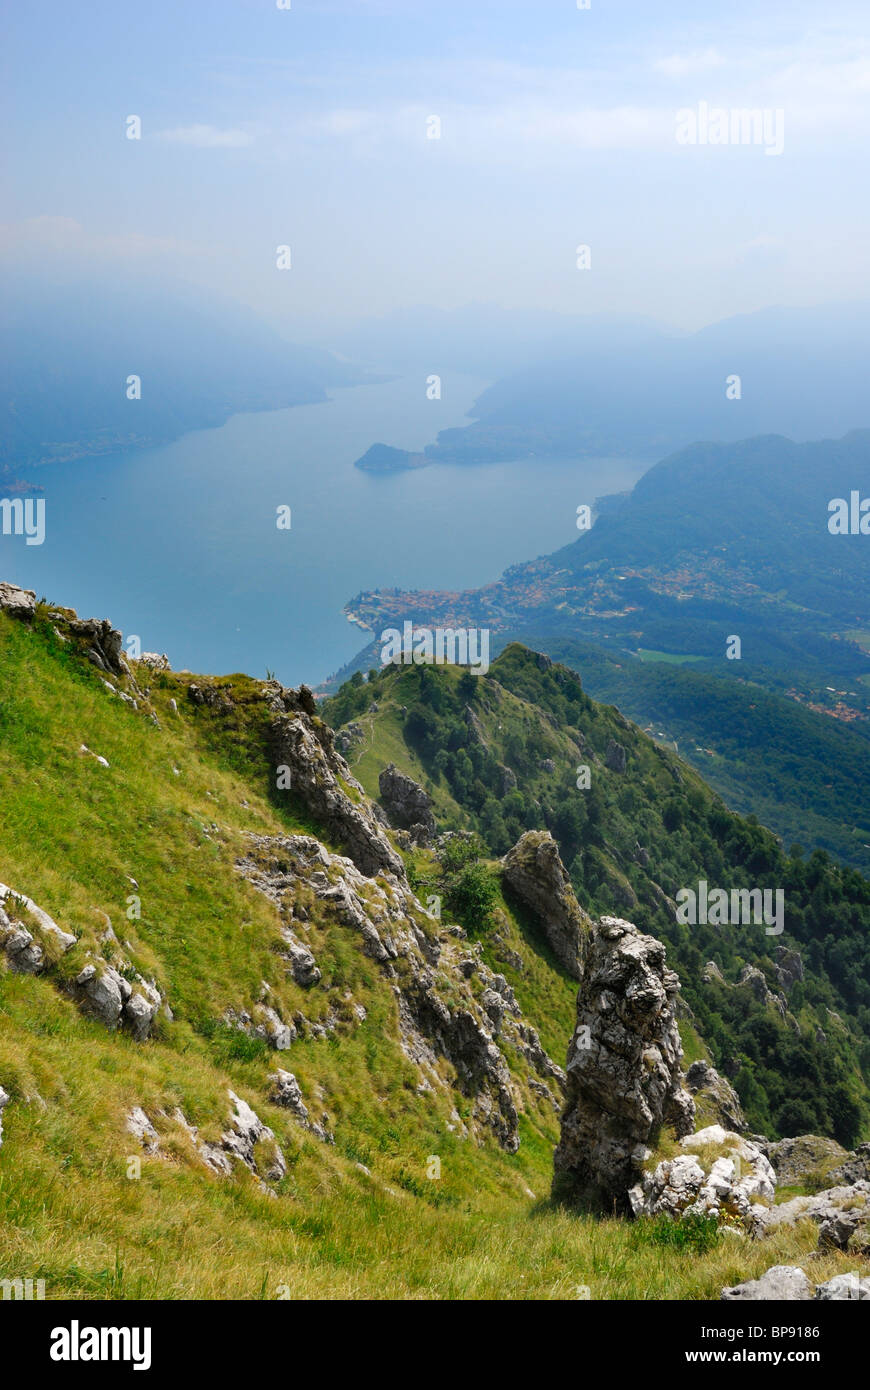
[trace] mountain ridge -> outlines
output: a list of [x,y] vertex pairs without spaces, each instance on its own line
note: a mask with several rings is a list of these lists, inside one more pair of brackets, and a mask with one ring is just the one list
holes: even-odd
[[[477,322],[464,327],[461,313],[454,328],[437,317],[420,339],[428,345],[421,369],[431,370],[432,359],[490,373],[495,363],[503,372],[481,395],[470,412],[473,424],[443,431],[424,451],[431,461],[468,465],[540,456],[618,455],[627,453],[651,461],[696,439],[735,440],[748,435],[788,431],[804,441],[860,427],[866,419],[864,381],[870,356],[866,307],[857,302],[799,308],[772,307],[728,318],[691,333],[679,333],[652,322],[617,316],[551,316],[549,333],[535,317],[511,331],[509,314],[481,359],[475,357],[475,337],[483,331]],[[390,328],[375,324],[368,331],[375,350]],[[407,342],[401,362],[413,355],[414,343]],[[365,353],[366,337],[350,338]]]
[[[54,1297],[283,1297],[282,1287],[297,1297],[566,1297],[584,1275],[599,1297],[718,1297],[723,1284],[761,1275],[771,1261],[762,1241],[735,1252],[710,1231],[689,1261],[649,1220],[625,1221],[547,1200],[559,1130],[560,1052],[575,1028],[575,981],[548,948],[538,910],[519,912],[500,890],[501,870],[462,835],[447,837],[436,852],[405,848],[336,748],[311,692],[242,676],[193,677],[152,654],[131,662],[116,629],[0,585],[0,838],[7,891],[0,923],[0,1087],[4,1212],[0,1248],[5,1263],[34,1269]],[[534,834],[510,879],[528,904],[557,902],[558,855],[532,893]],[[805,1230],[782,1228],[776,1252],[798,1258],[810,1248]],[[601,1275],[593,1253],[600,1238],[624,1257],[620,1270]],[[841,1273],[855,1257],[833,1252],[817,1265],[818,1280]],[[683,1019],[687,1063],[707,1054],[689,1019]],[[142,1028],[124,1005],[150,999]],[[516,1253],[521,1249],[526,1280],[516,1289]],[[642,951],[662,951],[652,938],[638,937]],[[44,912],[62,935],[55,945]]]
[[0,398],[3,402],[3,442],[0,448],[0,480],[7,489],[22,478],[36,486],[39,467],[163,444],[191,430],[220,426],[235,412],[273,410],[326,401],[326,388],[374,379],[320,349],[294,346],[240,303],[203,296],[189,284],[143,283],[120,277],[110,294],[87,278],[47,284],[28,276],[7,277],[2,287],[7,316],[7,344],[0,360]]

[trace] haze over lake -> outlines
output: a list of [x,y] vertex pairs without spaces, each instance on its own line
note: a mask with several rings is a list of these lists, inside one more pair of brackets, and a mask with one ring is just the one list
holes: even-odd
[[[233,417],[221,428],[193,432],[165,447],[40,469],[34,477],[47,499],[45,544],[27,547],[22,537],[2,537],[3,577],[77,609],[81,616],[107,616],[126,633],[139,635],[143,650],[166,651],[174,668],[209,673],[241,671],[264,676],[268,667],[286,684],[316,684],[358,652],[367,635],[346,620],[342,606],[360,590],[389,586],[450,589],[479,585],[497,577],[507,565],[548,552],[575,539],[577,505],[631,486],[646,466],[629,460],[538,460],[474,467],[442,465],[384,477],[368,475],[352,465],[378,439],[414,451],[435,440],[438,430],[466,423],[466,412],[487,382],[467,376],[445,376],[441,402],[427,400],[424,379],[415,377],[337,390],[328,403]],[[276,507],[292,508],[292,529],[276,529]]]

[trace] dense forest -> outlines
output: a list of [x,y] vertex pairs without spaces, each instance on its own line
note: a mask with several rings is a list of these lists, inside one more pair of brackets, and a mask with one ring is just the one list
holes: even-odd
[[[870,871],[870,722],[843,723],[768,688],[771,675],[748,662],[741,664],[741,677],[705,667],[687,666],[668,660],[642,660],[592,644],[568,638],[546,640],[545,651],[582,674],[584,688],[598,700],[615,704],[637,723],[677,743],[678,750],[737,811],[754,812],[790,846],[795,840],[808,849],[821,848],[866,872]],[[540,650],[538,634],[529,634],[529,644]],[[819,701],[829,702],[832,696],[819,690]]]

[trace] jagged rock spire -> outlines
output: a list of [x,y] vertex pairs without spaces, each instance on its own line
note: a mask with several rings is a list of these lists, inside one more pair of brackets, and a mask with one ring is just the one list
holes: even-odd
[[661,1127],[672,1126],[678,1137],[693,1131],[695,1103],[682,1085],[682,1052],[675,1012],[678,978],[666,965],[664,944],[621,919],[606,916],[594,926],[584,954],[583,972],[577,999],[576,1027],[568,1052],[566,1101],[559,1144],[554,1155],[554,1194],[621,1211],[628,1210],[628,1190],[636,1183]]

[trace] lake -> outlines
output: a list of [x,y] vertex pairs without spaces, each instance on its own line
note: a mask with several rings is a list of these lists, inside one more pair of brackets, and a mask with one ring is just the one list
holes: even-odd
[[[328,403],[233,417],[221,428],[192,432],[166,446],[43,468],[35,476],[46,498],[46,539],[42,546],[26,546],[23,537],[0,537],[0,576],[89,616],[107,617],[127,635],[137,633],[145,650],[166,651],[174,668],[209,673],[240,671],[263,677],[269,668],[286,684],[318,683],[358,653],[368,635],[347,621],[342,608],[359,590],[389,587],[459,589],[495,580],[507,565],[549,552],[577,538],[576,508],[595,497],[629,488],[647,467],[627,459],[521,461],[475,467],[443,465],[387,476],[367,475],[352,465],[374,441],[420,451],[442,429],[467,423],[467,411],[488,382],[466,376],[445,376],[442,401],[427,400],[424,379],[417,376],[333,391]],[[291,529],[277,529],[276,508],[291,508]]]

